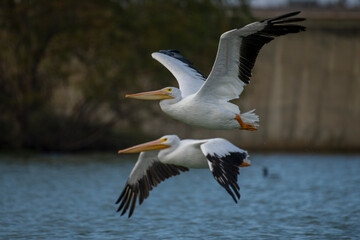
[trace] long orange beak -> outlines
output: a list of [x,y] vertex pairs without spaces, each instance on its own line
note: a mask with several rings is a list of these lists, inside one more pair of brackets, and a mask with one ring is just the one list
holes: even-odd
[[160,139],[157,140],[141,144],[128,148],[121,150],[118,151],[118,154],[125,153],[139,153],[139,152],[155,150],[163,149],[171,147],[170,145],[167,145],[163,143]]
[[172,99],[174,98],[170,96],[169,93],[162,89],[160,90],[152,91],[140,93],[132,94],[127,94],[126,93],[125,98],[130,98],[146,100],[159,100],[168,99]]

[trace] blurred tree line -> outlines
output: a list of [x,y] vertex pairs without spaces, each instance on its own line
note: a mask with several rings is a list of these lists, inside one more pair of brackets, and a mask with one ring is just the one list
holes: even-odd
[[216,53],[219,36],[222,32],[241,26],[252,20],[249,10],[243,1],[200,0],[80,0],[76,1],[70,0],[53,1],[43,0],[1,0],[0,5],[0,145],[3,149],[73,150],[96,148],[111,148],[134,142],[136,137],[143,137],[136,128],[145,121],[139,113],[139,101],[123,101],[124,92],[137,92],[143,90],[150,90],[170,85],[169,80],[173,78],[161,65],[152,60],[150,53],[162,49],[180,49],[185,56],[195,62],[197,67],[206,74],[210,71]]

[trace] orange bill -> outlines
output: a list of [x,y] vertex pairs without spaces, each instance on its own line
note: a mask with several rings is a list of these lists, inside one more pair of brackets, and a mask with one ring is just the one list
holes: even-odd
[[137,153],[145,151],[157,150],[162,149],[169,148],[170,146],[171,145],[167,145],[162,142],[161,139],[159,139],[157,140],[141,144],[128,148],[121,150],[118,151],[118,154],[125,153]]
[[127,94],[126,93],[125,98],[131,98],[145,100],[158,100],[169,99],[173,99],[173,97],[169,95],[169,93],[162,89],[160,90],[152,91],[140,93],[132,94]]

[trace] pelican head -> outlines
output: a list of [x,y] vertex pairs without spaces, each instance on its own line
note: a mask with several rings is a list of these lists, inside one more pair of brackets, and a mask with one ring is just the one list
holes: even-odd
[[176,135],[166,135],[161,138],[159,139],[163,139],[164,143],[172,147],[177,146],[180,141],[181,141],[179,137]]
[[118,154],[125,153],[137,153],[145,151],[158,150],[169,148],[179,142],[181,140],[175,135],[166,135],[156,140],[141,144],[128,148],[121,150],[118,151]]
[[175,99],[179,99],[181,96],[181,92],[178,88],[174,87],[166,87],[159,90],[145,92],[133,94],[126,94],[125,97],[127,98],[131,98],[145,100],[156,100]]

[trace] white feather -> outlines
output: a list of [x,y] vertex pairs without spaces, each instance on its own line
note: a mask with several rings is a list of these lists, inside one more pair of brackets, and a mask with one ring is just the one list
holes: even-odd
[[173,75],[176,79],[179,85],[183,98],[189,95],[196,93],[201,87],[204,83],[205,80],[201,74],[194,69],[190,67],[185,63],[175,58],[159,52],[152,53],[152,57],[158,61],[168,69]]
[[215,138],[209,140],[205,143],[200,146],[201,149],[205,156],[209,154],[209,155],[213,156],[216,155],[221,158],[231,154],[229,153],[238,152],[247,152],[237,147],[228,141],[224,139],[220,138]]
[[264,23],[256,22],[247,25],[243,28],[231,30],[222,34],[220,38],[217,54],[212,70],[206,82],[198,92],[196,95],[200,98],[214,99],[218,100],[227,101],[238,98],[243,91],[245,83],[240,80],[238,76],[239,72],[240,55],[240,51],[242,43],[242,38],[262,30],[267,25]]
[[149,151],[145,152],[141,152],[137,161],[134,167],[129,176],[128,181],[129,184],[134,184],[145,175],[146,175],[146,171],[152,166],[154,162],[159,161],[158,156],[159,151]]

